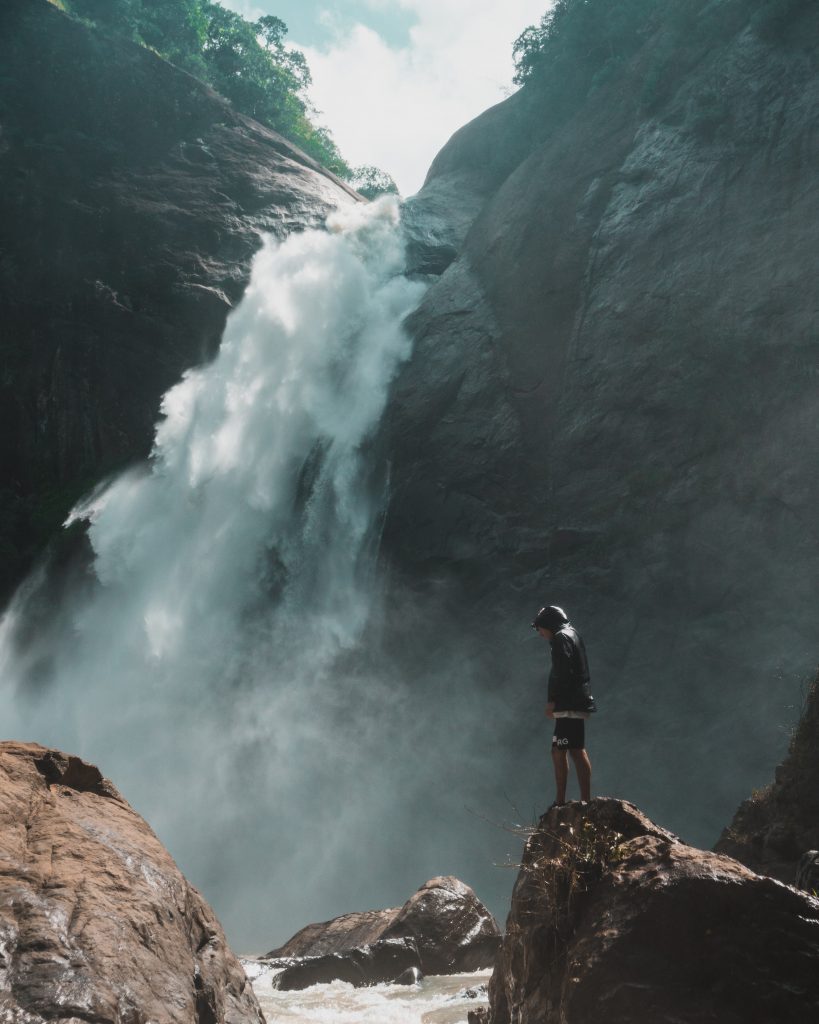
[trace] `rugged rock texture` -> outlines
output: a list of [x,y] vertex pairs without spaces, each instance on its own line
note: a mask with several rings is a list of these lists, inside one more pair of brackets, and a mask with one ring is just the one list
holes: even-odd
[[69,19],[45,0],[5,0],[0,11],[0,226],[0,352],[4,369],[0,384],[0,597],[5,596],[78,497],[108,471],[148,453],[161,395],[188,367],[209,358],[219,341],[228,311],[242,293],[260,230],[282,234],[322,221],[330,209],[353,200],[354,193],[283,138],[235,112],[211,90],[141,47],[106,37]]
[[[392,496],[383,547],[419,599],[396,589],[397,619],[406,622],[408,606],[422,609],[410,635],[437,633],[436,664],[447,644],[480,644],[487,689],[506,677],[508,702],[534,672],[537,659],[519,642],[540,603],[565,605],[585,635],[608,734],[604,755],[617,766],[616,788],[667,812],[668,820],[710,844],[751,778],[764,776],[780,756],[781,730],[819,642],[813,595],[819,571],[819,430],[816,245],[819,220],[819,80],[815,47],[819,18],[816,3],[793,3],[785,33],[765,36],[750,24],[755,5],[691,2],[688,9],[729,10],[720,28],[672,35],[676,3],[658,3],[657,21],[643,48],[567,121],[555,124],[525,89],[460,131],[440,154],[408,215],[420,265],[446,262],[448,245],[458,253],[411,319],[416,348],[396,387],[386,442],[392,457]],[[458,197],[449,233],[441,222],[442,194]],[[646,93],[661,53],[673,54],[649,97]],[[713,772],[713,759],[728,756],[727,771]],[[474,745],[496,741],[487,728]],[[467,208],[480,211],[467,231]]]
[[629,803],[600,798],[589,805],[569,804],[545,814],[527,843],[512,899],[504,943],[490,982],[490,1024],[581,1024],[602,1019],[606,1024],[719,1022],[727,1024],[803,1024],[819,1012],[819,901],[768,878],[760,877],[730,858],[692,848],[651,822]]
[[[284,991],[301,990],[316,984],[324,984],[339,980],[358,987],[388,982],[396,982],[405,975],[420,971],[420,959],[415,941],[408,939],[385,939],[375,943],[336,953],[306,957],[286,966],[272,981],[273,988]],[[412,982],[400,981],[401,984],[414,983],[414,976]]]
[[[791,741],[788,757],[777,767],[775,782],[755,793],[740,806],[730,826],[724,830],[715,848],[719,852],[728,854],[759,873],[769,875],[789,884],[800,884],[796,878],[799,862],[808,851],[819,849],[819,701],[819,676],[808,690],[802,716]],[[817,873],[806,865],[803,869],[805,887],[816,888]]]
[[120,1024],[262,1024],[263,1017],[244,972],[227,945],[222,928],[201,895],[189,885],[153,832],[95,767],[69,755],[32,744],[0,743],[0,937],[3,953],[0,974],[0,1019],[18,1024],[40,1024],[55,1020]]
[[266,958],[323,956],[329,954],[357,954],[359,947],[373,945],[388,939],[407,940],[417,948],[419,956],[418,966],[427,974],[443,974],[477,970],[491,965],[499,943],[500,932],[497,924],[470,887],[452,877],[438,877],[428,881],[400,908],[349,914],[324,923],[308,925],[280,947],[267,954]]

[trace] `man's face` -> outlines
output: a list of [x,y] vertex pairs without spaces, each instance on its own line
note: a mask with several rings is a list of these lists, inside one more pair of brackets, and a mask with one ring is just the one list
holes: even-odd
[[553,637],[553,632],[550,630],[543,627],[535,627],[538,634],[546,640],[550,642]]

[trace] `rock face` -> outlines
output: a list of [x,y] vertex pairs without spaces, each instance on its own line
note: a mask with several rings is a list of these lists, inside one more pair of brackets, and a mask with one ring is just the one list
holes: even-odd
[[0,474],[3,484],[0,524],[0,599],[18,581],[45,540],[57,528],[78,497],[111,470],[147,454],[162,393],[178,379],[184,369],[213,355],[230,308],[242,294],[260,230],[280,235],[321,222],[331,209],[354,200],[356,194],[283,138],[235,112],[211,90],[142,47],[105,36],[68,18],[46,0],[5,0],[0,15],[0,175],[6,184],[0,195],[0,310],[4,372],[0,384]]
[[454,877],[437,877],[428,881],[400,908],[349,914],[324,923],[308,925],[284,944],[266,955],[267,959],[318,957],[324,962],[311,966],[308,960],[301,969],[306,977],[317,971],[324,980],[333,980],[327,975],[333,971],[344,972],[332,975],[343,980],[360,976],[366,979],[363,983],[385,980],[382,968],[377,964],[399,945],[416,951],[416,958],[388,974],[394,979],[406,968],[415,966],[427,974],[443,974],[472,971],[491,966],[500,941],[498,924],[469,887]]
[[694,849],[651,822],[631,804],[599,798],[585,808],[573,803],[547,813],[527,842],[513,896],[504,943],[490,983],[490,1024],[580,1024],[603,1019],[607,1024],[719,1022],[723,1024],[803,1024],[819,1013],[819,901],[771,879],[760,877],[729,857]]
[[0,931],[3,953],[0,981],[0,1020],[36,1024],[54,1020],[93,1021],[97,1024],[263,1024],[263,1017],[244,972],[227,945],[222,928],[201,895],[189,885],[152,831],[95,767],[69,755],[32,744],[0,743],[0,859]]
[[[611,737],[630,748],[629,771],[616,782],[710,843],[737,802],[737,781],[780,757],[781,724],[819,645],[813,594],[819,570],[819,535],[812,526],[819,497],[817,278],[813,271],[819,204],[814,178],[819,156],[819,77],[810,43],[819,34],[819,9],[811,2],[791,3],[787,32],[772,39],[753,28],[751,5],[691,3],[691,11],[726,11],[721,29],[672,37],[675,2],[659,3],[643,48],[568,121],[554,125],[527,88],[461,130],[441,152],[407,215],[419,266],[448,265],[411,319],[416,350],[397,382],[388,429],[392,489],[383,547],[409,587],[396,591],[396,619],[406,619],[408,603],[430,611],[412,632],[437,636],[436,652],[460,643],[466,629],[487,670],[485,687],[496,693],[499,677],[509,679],[508,701],[533,671],[533,659],[519,641],[539,604],[565,605],[584,633]],[[714,775],[710,764],[729,722],[739,771]],[[646,99],[652,60],[673,51],[659,95]],[[647,740],[637,708],[662,708],[662,727]],[[456,197],[448,227],[443,196]]]
[[[792,738],[788,755],[782,764],[777,767],[775,781],[742,803],[730,825],[724,830],[715,848],[719,852],[728,854],[756,871],[808,890],[819,888],[819,870],[810,867],[811,858],[805,858],[806,854],[819,848],[819,717],[819,676],[808,691],[802,716]],[[801,877],[797,877],[801,865]]]

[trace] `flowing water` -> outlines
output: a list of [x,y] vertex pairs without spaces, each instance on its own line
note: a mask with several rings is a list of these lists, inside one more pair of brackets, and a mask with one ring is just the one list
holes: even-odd
[[487,972],[460,975],[429,977],[416,986],[381,985],[358,989],[341,982],[313,986],[301,992],[279,992],[272,988],[271,981],[276,972],[268,970],[260,961],[247,960],[243,963],[268,1021],[280,1024],[464,1024],[468,1011],[487,1004],[485,988],[490,976]]
[[347,835],[359,833],[366,858],[367,829],[393,798],[367,781],[398,743],[388,723],[401,721],[400,695],[386,681],[343,666],[362,641],[378,586],[374,557],[388,484],[387,468],[368,447],[384,408],[390,382],[410,347],[401,323],[418,302],[423,287],[402,277],[404,259],[396,204],[386,200],[333,214],[327,228],[265,243],[253,262],[251,282],[240,305],[230,315],[219,353],[211,364],[189,372],[165,395],[150,464],[119,476],[73,511],[71,519],[88,521],[94,575],[46,617],[41,582],[36,577],[22,588],[0,624],[0,711],[6,735],[52,744],[98,763],[165,839],[183,869],[214,903],[236,945],[271,947],[322,907],[329,917],[338,899],[341,806]]

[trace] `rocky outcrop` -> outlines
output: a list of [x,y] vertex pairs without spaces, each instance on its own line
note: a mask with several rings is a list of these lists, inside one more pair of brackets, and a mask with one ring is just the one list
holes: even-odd
[[[341,981],[358,987],[391,982],[414,985],[416,972],[420,975],[420,957],[415,941],[408,939],[384,939],[377,942],[341,952],[302,958],[287,966],[271,980],[273,988],[284,991],[301,990],[313,985]],[[407,976],[412,976],[412,981],[406,981]]]
[[[708,845],[736,806],[739,783],[780,759],[781,729],[819,642],[813,595],[819,570],[819,535],[814,525],[819,496],[817,278],[813,271],[819,208],[814,169],[819,161],[819,78],[810,41],[819,33],[819,9],[808,1],[790,3],[786,30],[775,36],[758,31],[752,18],[759,3],[686,4],[691,31],[674,28],[681,4],[659,0],[646,27],[644,44],[564,122],[551,120],[547,102],[525,89],[457,133],[436,160],[409,218],[422,263],[457,253],[411,319],[416,349],[397,382],[386,442],[391,458],[391,498],[383,547],[406,584],[393,589],[399,631],[413,610],[412,635],[432,636],[431,689],[442,657],[467,635],[488,695],[509,680],[499,705],[513,701],[536,662],[520,641],[536,607],[553,601],[567,608],[584,632],[610,728],[602,743],[629,749],[627,774],[616,779]],[[631,708],[662,709],[661,756]],[[738,771],[713,772],[713,757],[723,755],[727,729]],[[442,193],[460,197],[450,232],[440,225]],[[424,684],[410,636],[414,691]],[[474,744],[498,742],[494,721]],[[465,230],[466,206],[480,211]],[[610,745],[605,756],[624,764]]]
[[804,1024],[819,1012],[819,901],[771,879],[760,877],[731,858],[691,848],[649,820],[631,804],[610,799],[596,799],[586,806],[574,803],[549,811],[528,839],[513,896],[504,942],[490,983],[490,1024],[581,1024],[602,1019],[609,1024],[718,1022],[725,1024]]
[[724,830],[715,848],[719,852],[728,854],[756,871],[809,890],[819,889],[819,870],[812,866],[812,858],[804,856],[819,848],[819,701],[819,675],[807,691],[804,707],[799,723],[792,737],[787,757],[776,769],[775,780],[742,803],[729,826]]
[[[290,979],[315,977],[325,981],[335,978],[361,984],[394,979],[407,968],[418,967],[424,974],[448,974],[490,967],[501,940],[498,925],[470,887],[452,877],[437,877],[428,881],[400,908],[349,914],[324,923],[308,925],[281,946],[266,954],[265,959],[316,958],[290,968],[291,972],[281,983],[289,985]],[[415,955],[399,966],[389,960],[398,950],[405,958],[409,949]]]
[[262,1012],[240,965],[228,947],[220,924],[199,893],[189,885],[154,833],[96,768],[78,758],[32,744],[0,743],[0,936],[3,954],[0,975],[0,1019],[21,1024],[41,1024],[52,1020],[92,1021],[96,1024],[142,1024],[149,1021],[177,1024],[263,1024]]
[[75,500],[109,471],[148,453],[161,395],[185,369],[210,357],[219,342],[227,313],[242,294],[260,230],[281,235],[322,221],[330,209],[357,198],[350,189],[283,138],[236,112],[210,89],[146,49],[102,34],[69,18],[46,0],[5,0],[0,13],[0,178],[0,297],[4,372],[0,381],[0,551],[0,598],[18,581],[43,543],[59,526]]

